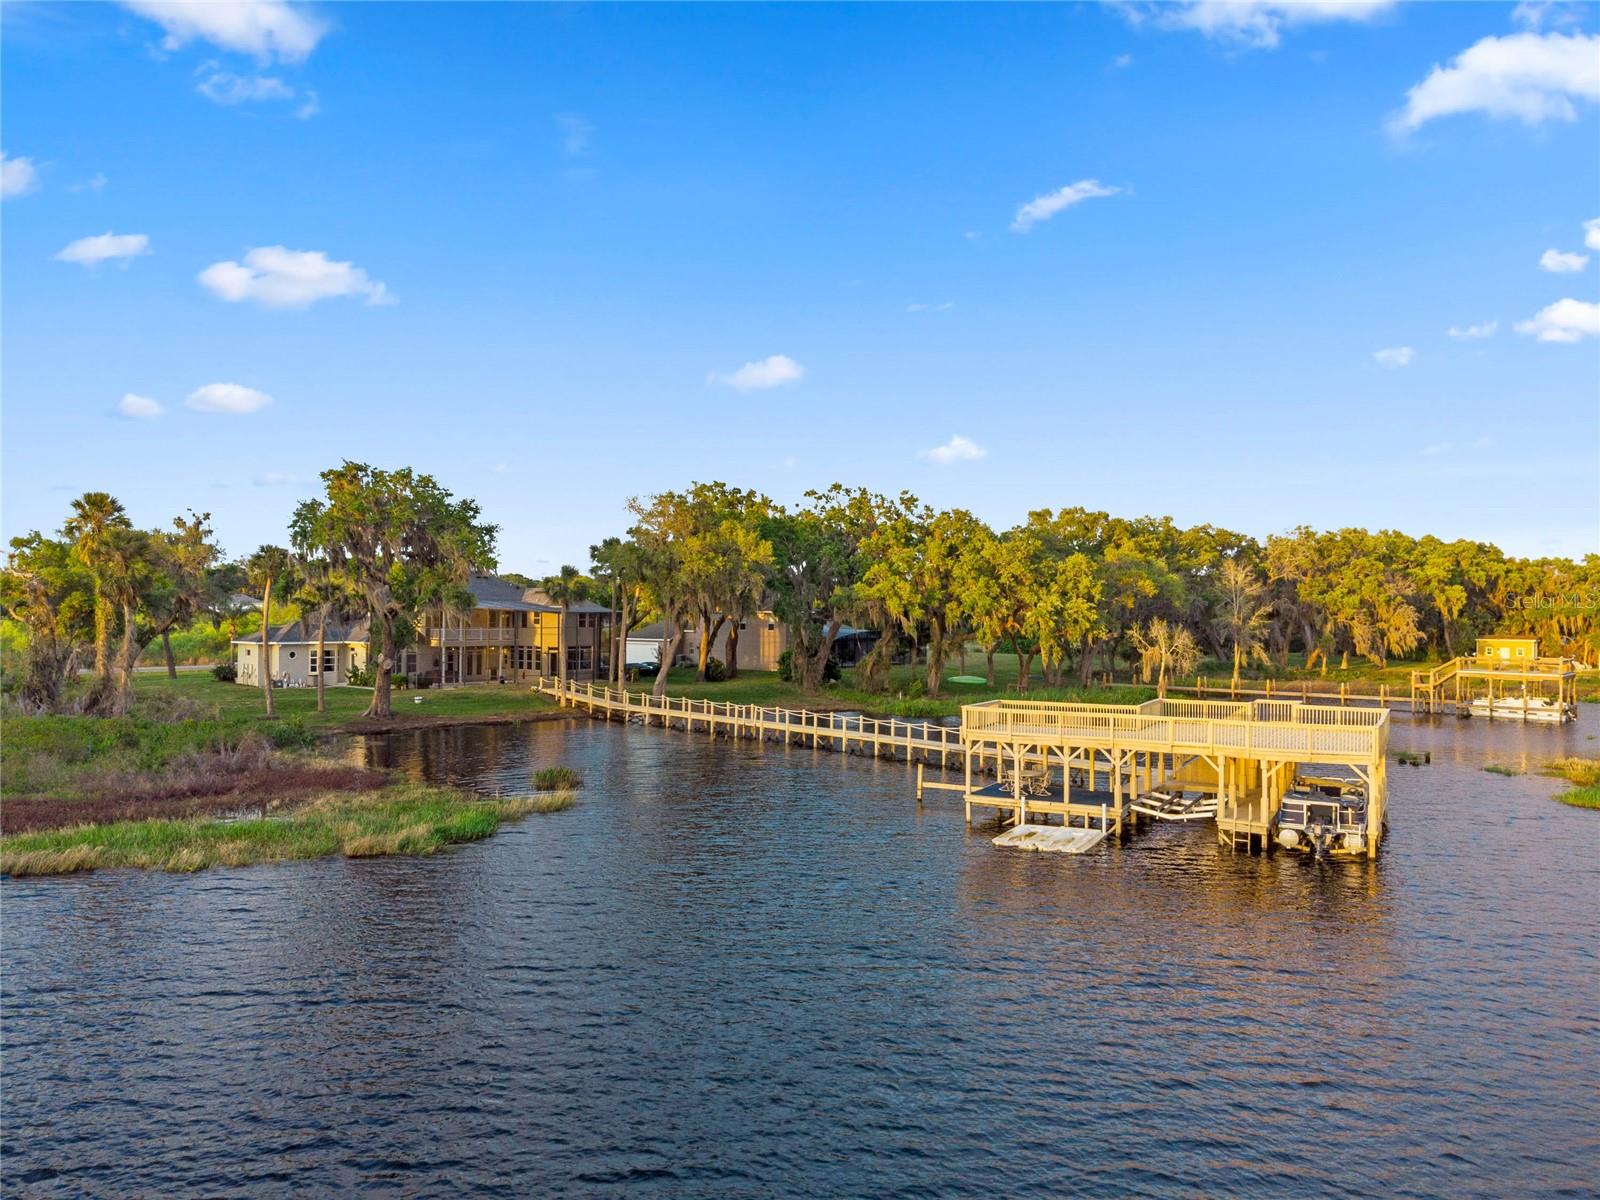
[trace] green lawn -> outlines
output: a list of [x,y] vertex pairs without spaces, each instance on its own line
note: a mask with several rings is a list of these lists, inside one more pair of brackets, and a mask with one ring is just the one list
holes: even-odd
[[[392,694],[395,724],[430,723],[446,717],[464,722],[523,716],[554,709],[554,701],[532,693],[526,685],[483,684],[451,689],[397,690]],[[180,672],[176,679],[148,672],[135,677],[136,697],[168,695],[195,701],[225,720],[265,721],[264,702],[260,687],[218,682],[207,672]],[[274,702],[277,718],[298,718],[312,730],[334,730],[357,722],[371,701],[371,689],[333,686],[325,690],[327,712],[317,713],[315,688],[275,689]]]
[[[856,688],[853,669],[845,671],[842,680],[808,696],[795,683],[782,681],[776,673],[742,671],[735,680],[718,683],[697,683],[692,668],[674,668],[669,674],[667,693],[672,696],[775,707],[860,710],[875,715],[914,718],[939,718],[959,715],[961,705],[1002,696],[1015,696],[1014,685],[1018,673],[1015,657],[1008,655],[996,659],[996,686],[946,684],[942,697],[933,700],[923,695],[924,668],[896,667],[891,670],[887,692],[873,694]],[[1029,698],[1127,704],[1137,703],[1154,695],[1154,688],[1133,687],[1045,689],[1035,673]],[[946,675],[985,673],[982,655],[969,656],[968,671],[962,671],[956,658],[948,665]],[[628,686],[632,692],[649,692],[655,681],[646,678]]]

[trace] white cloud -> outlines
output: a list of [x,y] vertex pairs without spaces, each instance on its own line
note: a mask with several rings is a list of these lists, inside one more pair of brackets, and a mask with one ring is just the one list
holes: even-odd
[[272,397],[257,390],[234,383],[213,383],[198,388],[186,398],[185,405],[194,411],[236,414],[254,413],[272,402]]
[[575,114],[557,114],[556,121],[562,132],[562,152],[570,157],[579,157],[587,153],[594,128],[591,122]]
[[1454,449],[1454,443],[1450,441],[1444,441],[1424,446],[1421,451],[1424,456],[1435,457],[1445,455]]
[[194,40],[204,40],[226,50],[254,55],[259,61],[304,61],[327,31],[327,26],[303,6],[292,6],[282,0],[122,0],[124,7],[161,25],[166,32],[162,47],[174,51]]
[[253,482],[256,486],[263,487],[291,485],[299,482],[298,477],[289,473],[268,471],[254,477]]
[[1447,331],[1449,337],[1459,340],[1482,339],[1493,336],[1498,328],[1498,320],[1491,320],[1481,323],[1464,326],[1451,326]]
[[1600,218],[1584,221],[1585,239],[1586,247],[1596,250],[1600,250]]
[[1279,44],[1281,33],[1287,27],[1339,21],[1361,22],[1369,20],[1394,7],[1397,0],[1189,0],[1185,3],[1152,5],[1148,9],[1128,8],[1127,13],[1137,24],[1148,18],[1160,28],[1197,31],[1207,37],[1251,48],[1274,48]]
[[1409,346],[1400,346],[1380,349],[1374,352],[1373,357],[1378,364],[1389,369],[1395,369],[1408,366],[1413,360],[1415,356],[1415,350]]
[[747,363],[737,370],[729,374],[710,373],[708,383],[723,384],[740,391],[763,390],[801,381],[805,374],[805,369],[801,364],[784,355],[773,355],[761,361]]
[[295,98],[295,89],[276,76],[242,76],[218,69],[214,64],[209,64],[196,88],[199,93],[219,104],[226,105],[266,101],[286,101]]
[[955,306],[953,301],[948,301],[939,303],[923,302],[907,304],[907,311],[913,313],[926,311],[931,312],[940,312],[952,310]]
[[918,458],[939,465],[947,465],[962,461],[972,461],[987,457],[988,451],[965,436],[957,434],[952,436],[947,443],[919,452]]
[[39,183],[37,168],[30,157],[9,157],[0,151],[0,198],[9,199],[20,197],[37,190]]
[[92,266],[107,260],[126,260],[151,253],[148,235],[140,234],[118,235],[108,231],[104,234],[80,238],[65,247],[55,255],[55,260]]
[[1124,69],[1132,65],[1133,61],[1133,55],[1124,53],[1114,57],[1111,64],[1114,69]]
[[1389,120],[1392,133],[1410,133],[1434,118],[1477,111],[1501,119],[1515,118],[1530,126],[1549,120],[1573,121],[1578,117],[1576,102],[1600,102],[1600,35],[1522,33],[1482,39],[1444,66],[1435,65],[1427,77],[1408,91],[1405,108]]
[[370,280],[365,271],[349,262],[332,261],[321,251],[293,251],[279,245],[251,249],[240,263],[231,260],[212,264],[197,276],[200,284],[222,299],[231,302],[252,300],[270,308],[304,308],[321,299],[344,296],[365,296],[368,306],[396,303],[385,284]]
[[91,179],[68,186],[68,191],[75,193],[88,192],[98,192],[104,189],[108,181],[104,173],[97,172]]
[[1567,298],[1557,301],[1540,311],[1534,318],[1516,325],[1517,332],[1537,337],[1538,341],[1553,343],[1575,343],[1587,336],[1600,336],[1600,304]]
[[963,236],[966,240],[973,241],[982,240],[982,235],[979,231],[968,230],[963,232]]
[[1524,29],[1538,30],[1547,25],[1554,27],[1571,27],[1581,23],[1584,5],[1557,2],[1557,0],[1525,0],[1515,7],[1511,14],[1512,23]]
[[306,120],[320,113],[320,99],[317,92],[312,89],[307,89],[303,94],[302,102],[297,108],[294,114],[297,119]]
[[1574,273],[1582,270],[1587,263],[1589,256],[1573,252],[1565,252],[1554,249],[1547,249],[1539,258],[1539,266],[1545,271],[1555,273]]
[[1087,199],[1117,195],[1123,189],[1102,185],[1098,180],[1088,179],[1079,181],[1035,198],[1019,208],[1010,227],[1013,232],[1026,233],[1037,223],[1048,220],[1060,212]]
[[117,406],[117,413],[128,418],[149,420],[159,417],[165,410],[159,402],[152,398],[131,393],[123,395]]

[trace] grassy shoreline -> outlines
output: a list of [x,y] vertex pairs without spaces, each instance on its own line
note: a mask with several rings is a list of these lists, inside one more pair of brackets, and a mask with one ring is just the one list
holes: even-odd
[[13,878],[73,873],[104,868],[141,868],[186,873],[206,868],[342,856],[347,858],[432,854],[443,847],[487,838],[505,823],[527,814],[563,811],[574,803],[571,790],[505,798],[482,798],[457,789],[410,783],[395,783],[369,794],[330,793],[318,796],[280,815],[235,820],[216,818],[163,818],[80,825],[0,837],[0,873]]
[[1543,773],[1565,779],[1574,786],[1569,790],[1556,796],[1557,800],[1569,806],[1590,809],[1600,809],[1600,759],[1595,759],[1572,756],[1546,764]]

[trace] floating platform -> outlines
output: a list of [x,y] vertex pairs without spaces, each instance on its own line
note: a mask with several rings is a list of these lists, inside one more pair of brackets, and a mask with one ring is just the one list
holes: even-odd
[[1107,835],[1105,828],[1078,828],[1050,825],[1024,824],[1016,827],[994,838],[992,844],[998,847],[1056,853],[1081,854],[1099,845]]

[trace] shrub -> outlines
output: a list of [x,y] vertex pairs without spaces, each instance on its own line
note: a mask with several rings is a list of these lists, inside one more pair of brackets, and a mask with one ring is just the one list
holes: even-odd
[[292,716],[270,727],[269,736],[273,745],[280,749],[299,749],[308,748],[316,744],[317,739],[316,734],[307,729],[302,718],[298,716]]
[[552,791],[571,790],[581,785],[581,777],[576,770],[568,766],[561,765],[538,769],[533,776],[534,787],[540,791]]
[[706,668],[706,681],[715,683],[724,682],[727,677],[726,667],[722,660],[711,656],[707,661]]
[[215,720],[218,716],[217,708],[176,692],[154,690],[137,696],[134,715],[143,720],[159,724],[208,720]]
[[232,683],[237,681],[237,668],[234,661],[224,661],[216,664],[211,668],[211,673],[214,679],[220,682]]
[[352,665],[347,674],[347,680],[350,686],[365,687],[373,686],[373,673],[369,668]]

